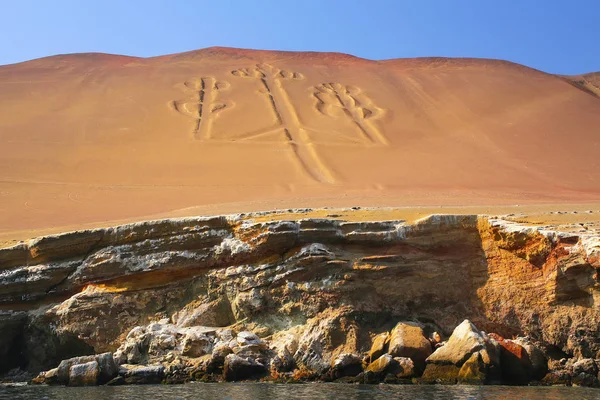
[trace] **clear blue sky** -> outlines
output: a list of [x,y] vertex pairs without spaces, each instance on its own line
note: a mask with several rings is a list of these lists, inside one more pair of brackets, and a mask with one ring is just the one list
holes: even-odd
[[463,56],[505,59],[554,73],[573,74],[600,70],[600,0],[304,0],[52,0],[0,0],[0,65],[56,54],[79,52],[101,52],[141,56],[151,56],[216,46],[288,50],[338,51],[372,59],[427,56]]

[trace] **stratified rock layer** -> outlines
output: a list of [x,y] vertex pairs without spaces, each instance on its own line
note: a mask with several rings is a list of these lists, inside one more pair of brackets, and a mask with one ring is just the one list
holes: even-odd
[[[490,354],[482,354],[485,344],[477,342],[455,358],[435,362],[444,347],[430,355],[440,344],[426,340],[438,331],[446,339],[466,317],[480,329],[507,337],[525,335],[551,358],[600,359],[600,238],[591,235],[561,233],[482,216],[435,215],[409,224],[403,221],[357,222],[323,219],[277,220],[277,213],[163,220],[39,238],[18,246],[0,250],[0,366],[4,372],[19,366],[33,372],[56,367],[63,358],[114,351],[118,364],[150,364],[168,359],[173,363],[193,359],[198,371],[225,372],[227,380],[273,372],[299,371],[296,376],[321,376],[335,366],[332,377],[342,377],[361,369],[356,357],[364,355],[364,367],[380,358],[413,370],[392,357],[410,357],[419,371],[426,357],[438,368],[453,368],[453,376],[468,382],[477,382]],[[529,356],[528,372],[537,379],[547,370],[533,365],[535,356]],[[390,379],[405,378],[407,373],[383,369]],[[137,380],[134,369],[120,376],[126,382]],[[188,363],[177,374],[195,375]],[[526,351],[529,342],[510,344]],[[94,372],[91,363],[84,372]]]

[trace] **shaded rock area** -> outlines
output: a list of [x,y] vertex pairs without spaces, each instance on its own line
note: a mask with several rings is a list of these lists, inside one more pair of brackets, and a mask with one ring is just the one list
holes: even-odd
[[164,382],[262,380],[297,382],[312,380],[371,383],[524,384],[532,383],[597,386],[600,351],[600,239],[591,235],[558,232],[482,216],[433,216],[411,223],[400,221],[354,222],[331,219],[278,220],[278,213],[155,221],[40,238],[0,252],[0,373],[10,376],[37,375],[34,382],[67,385],[131,384]]

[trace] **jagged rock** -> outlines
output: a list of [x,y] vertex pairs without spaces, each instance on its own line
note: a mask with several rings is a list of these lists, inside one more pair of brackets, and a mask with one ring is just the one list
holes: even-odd
[[221,345],[216,345],[213,349],[210,359],[208,367],[209,372],[220,371],[224,365],[225,359],[227,355],[232,354],[232,351],[230,347],[224,344],[219,344]]
[[105,353],[96,355],[96,361],[98,364],[99,369],[98,382],[99,384],[103,384],[109,381],[115,377],[118,373],[118,367],[115,361],[112,353]]
[[94,386],[98,384],[99,370],[98,364],[95,360],[85,363],[72,365],[69,369],[69,375],[68,382],[70,386]]
[[362,363],[362,359],[357,355],[349,353],[345,353],[340,355],[333,361],[330,372],[332,379],[338,379],[344,377],[353,377],[357,375],[363,371]]
[[571,375],[567,371],[561,370],[557,371],[550,371],[542,378],[541,383],[545,385],[556,386],[571,386]]
[[600,382],[597,376],[583,372],[573,375],[571,379],[572,386],[591,387],[596,388],[600,387]]
[[195,302],[187,305],[180,311],[175,313],[172,318],[174,323],[179,327],[206,326],[218,327],[227,326],[233,323],[235,319],[231,309],[231,305],[226,296],[222,296],[212,301],[205,300],[205,302]]
[[190,371],[192,364],[185,361],[180,357],[174,357],[165,367],[163,383],[168,384],[180,384],[185,383],[191,380]]
[[367,366],[366,371],[373,373],[379,376],[384,374],[387,370],[394,362],[393,356],[389,354],[384,354],[374,361]]
[[493,338],[501,345],[500,360],[503,381],[509,383],[525,384],[531,380],[533,367],[528,354],[524,347],[512,340],[502,338],[498,335],[489,334]]
[[315,372],[318,376],[323,375],[329,370],[332,358],[342,353],[359,353],[357,338],[358,334],[358,327],[356,322],[351,316],[347,315],[347,309],[342,307],[338,309],[328,308],[314,317],[308,320],[298,338],[298,349],[294,355],[294,359],[298,367],[305,370]]
[[181,342],[182,350],[182,355],[190,357],[199,357],[206,354],[211,352],[212,345],[210,339],[205,335],[201,333],[197,332],[189,332],[185,336]]
[[267,348],[266,344],[255,334],[247,331],[243,331],[238,333],[236,338],[239,346],[256,346],[258,350],[263,350]]
[[459,384],[466,384],[481,385],[485,383],[487,378],[487,367],[483,360],[481,352],[477,352],[472,354],[470,358],[463,364],[458,373],[457,379]]
[[460,367],[474,353],[486,347],[485,339],[481,332],[468,320],[464,320],[460,325],[456,327],[446,344],[435,351],[426,360],[428,364],[448,365],[451,364]]
[[575,362],[572,366],[573,375],[575,376],[583,373],[595,376],[598,375],[599,368],[594,359],[586,358],[588,359],[582,359]]
[[389,346],[389,354],[395,357],[407,357],[412,359],[418,371],[423,371],[425,365],[425,361],[432,353],[432,348],[430,343],[424,335],[422,327],[415,323],[409,322],[399,322],[390,333]]
[[384,332],[374,337],[372,345],[370,350],[368,353],[369,363],[377,359],[386,352],[389,342],[390,336],[388,332]]
[[416,371],[413,360],[409,358],[405,357],[394,357],[391,367],[387,372],[392,374],[398,379],[407,379],[416,376]]
[[258,289],[254,288],[246,292],[239,292],[231,304],[231,308],[234,318],[238,320],[251,317],[261,311],[264,306],[264,298],[263,293]]
[[146,331],[145,327],[137,326],[132,329],[128,334],[124,342],[114,354],[114,357],[118,365],[127,364],[143,364],[147,361],[151,336]]
[[323,355],[313,349],[299,349],[294,355],[294,359],[298,367],[305,371],[314,373],[315,375],[320,376],[324,375],[330,370],[330,365]]
[[54,368],[44,372],[40,372],[37,377],[32,380],[32,384],[40,384],[55,385],[60,383],[58,377],[58,368]]
[[223,378],[227,381],[238,381],[257,377],[265,373],[266,369],[264,365],[250,358],[244,358],[233,354],[231,354],[225,357],[223,372]]
[[144,366],[124,364],[120,366],[119,375],[122,376],[126,384],[157,384],[162,382],[165,374],[165,370],[164,366]]
[[[595,232],[564,234],[551,227],[534,227],[490,217],[434,215],[412,223],[404,221],[360,222],[306,218],[299,210],[286,213],[163,220],[49,237],[0,250],[1,303],[6,310],[14,304],[25,311],[10,326],[0,311],[0,369],[25,368],[35,374],[75,355],[115,351],[114,358],[120,364],[171,364],[184,350],[185,329],[194,328],[208,337],[214,349],[222,344],[282,372],[297,368],[303,376],[323,376],[340,353],[365,354],[372,344],[368,339],[402,317],[428,321],[425,331],[451,332],[466,315],[485,330],[527,335],[531,342],[575,358],[600,358],[598,271],[600,267],[600,240]],[[488,382],[499,357],[492,339],[483,342],[474,339],[459,350],[451,339],[429,357],[454,348],[456,359],[445,357],[445,361],[459,368],[478,351],[487,368]],[[195,325],[231,324],[234,330],[249,329],[268,340],[268,345],[238,343],[236,335],[219,337],[219,329]],[[530,356],[532,377],[541,376],[544,369],[527,343],[514,340]],[[295,344],[284,350],[276,348],[277,333],[293,330]],[[220,365],[212,347],[205,352],[203,363]],[[185,354],[202,354],[187,345]],[[148,325],[164,318],[155,328],[148,330]],[[431,336],[434,347],[442,345]],[[375,350],[374,356],[387,349]]]
[[292,330],[290,331],[284,331],[276,333],[272,338],[270,342],[270,347],[275,355],[271,360],[270,365],[270,370],[277,373],[289,372],[296,368],[296,363],[294,359],[294,355],[298,350],[298,344],[297,332]]
[[548,372],[548,361],[541,349],[536,346],[527,338],[520,337],[512,340],[517,344],[523,347],[527,353],[528,357],[530,361],[531,365],[530,375],[533,380],[540,380],[544,378]]
[[478,383],[488,381],[499,364],[497,350],[494,343],[474,326],[470,321],[465,320],[455,328],[447,343],[433,352],[427,359],[427,364],[421,380],[426,383],[455,383],[459,381],[466,383]]

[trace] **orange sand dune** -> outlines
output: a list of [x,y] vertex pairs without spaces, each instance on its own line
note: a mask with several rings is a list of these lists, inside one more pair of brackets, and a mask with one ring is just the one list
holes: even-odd
[[486,205],[600,202],[600,106],[598,74],[567,78],[496,60],[427,58],[372,61],[341,54],[277,52],[211,48],[202,50],[147,59],[100,54],[61,55],[0,67],[0,236],[11,237],[52,229],[144,219],[154,215],[182,214],[181,209],[210,212],[262,210],[281,207],[338,206]]

